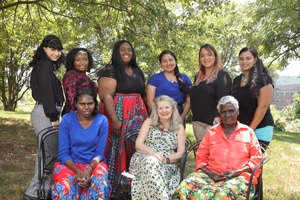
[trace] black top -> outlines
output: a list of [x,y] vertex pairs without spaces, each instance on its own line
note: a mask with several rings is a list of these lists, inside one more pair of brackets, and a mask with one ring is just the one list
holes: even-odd
[[54,73],[53,68],[54,70],[53,63],[49,60],[44,59],[35,64],[33,68],[30,79],[30,85],[32,92],[32,98],[39,102],[42,102],[45,115],[49,118],[51,122],[59,120],[59,112],[56,107],[56,103],[63,103],[64,99],[62,87],[60,82]]
[[[258,105],[257,100],[257,98],[253,98],[250,96],[250,92],[248,84],[246,86],[242,87],[240,85],[241,78],[242,74],[234,79],[234,84],[233,82],[234,90],[231,96],[233,96],[238,100],[239,104],[239,114],[238,119],[240,122],[245,124],[249,126],[253,119],[256,109]],[[262,120],[258,125],[257,128],[261,128],[269,125],[270,126],[274,126],[274,121],[270,111],[270,106]],[[271,83],[269,79],[266,77],[262,78],[262,79],[267,81],[262,81],[262,86],[261,84],[260,88],[265,86]]]
[[117,80],[117,86],[116,89],[115,93],[128,93],[126,94],[133,93],[137,93],[142,95],[143,97],[145,94],[145,79],[144,75],[140,69],[138,68],[133,68],[133,74],[131,75],[127,75],[126,73],[122,80],[118,80],[117,79],[115,71],[112,65],[108,65],[101,69],[99,74],[99,78],[104,77],[112,78]]
[[232,80],[228,73],[224,70],[219,70],[217,77],[212,83],[207,83],[206,81],[200,82],[198,86],[194,85],[192,86],[190,94],[191,105],[191,109],[193,114],[192,121],[199,121],[207,124],[212,125],[214,118],[219,116],[217,109],[217,104],[221,97],[228,95],[231,93],[232,84]]

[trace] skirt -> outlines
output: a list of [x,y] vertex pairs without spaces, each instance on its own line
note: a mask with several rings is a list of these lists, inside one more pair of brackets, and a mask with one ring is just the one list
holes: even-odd
[[[100,113],[105,115],[108,119],[109,123],[109,130],[108,139],[106,147],[105,155],[107,159],[109,170],[109,180],[112,186],[112,193],[115,194],[116,193],[117,185],[118,180],[122,172],[128,170],[129,164],[131,157],[135,151],[135,142],[131,142],[127,144],[123,145],[124,139],[121,137],[130,132],[138,132],[140,129],[144,121],[148,116],[146,107],[142,98],[140,94],[125,94],[117,93],[114,98],[115,107],[117,115],[119,120],[122,124],[121,131],[120,135],[116,136],[112,134],[112,122],[105,110],[105,106],[102,101],[99,106]],[[120,145],[123,148],[119,149]]]

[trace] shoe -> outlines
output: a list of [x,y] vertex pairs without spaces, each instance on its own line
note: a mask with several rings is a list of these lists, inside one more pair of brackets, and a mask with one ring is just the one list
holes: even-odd
[[26,194],[24,194],[23,199],[24,200],[37,200],[37,198],[36,197],[32,197]]

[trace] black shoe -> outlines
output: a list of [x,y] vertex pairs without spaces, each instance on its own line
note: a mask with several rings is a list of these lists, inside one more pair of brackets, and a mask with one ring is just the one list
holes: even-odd
[[26,194],[24,194],[23,199],[24,200],[37,200],[37,198],[36,197],[32,197]]

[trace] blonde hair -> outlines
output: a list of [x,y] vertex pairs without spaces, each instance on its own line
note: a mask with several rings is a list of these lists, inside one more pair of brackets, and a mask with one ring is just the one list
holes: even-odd
[[161,130],[163,130],[163,125],[160,121],[160,119],[158,115],[157,106],[158,108],[157,104],[162,101],[166,101],[169,102],[172,108],[172,113],[171,120],[170,124],[169,131],[178,131],[180,126],[181,123],[182,125],[182,120],[178,111],[177,107],[177,103],[170,97],[166,95],[161,95],[155,99],[152,111],[150,116],[151,120],[151,123],[152,127]]
[[218,75],[219,70],[223,69],[223,65],[220,60],[220,59],[216,50],[212,45],[208,44],[205,44],[201,46],[199,52],[199,70],[197,76],[197,78],[195,82],[195,85],[199,85],[199,83],[205,80],[206,72],[205,68],[201,63],[200,59],[200,55],[201,51],[203,48],[213,53],[215,57],[215,61],[214,66],[212,70],[208,76],[207,79],[207,83],[211,83],[212,82],[217,78],[217,73]]

